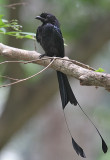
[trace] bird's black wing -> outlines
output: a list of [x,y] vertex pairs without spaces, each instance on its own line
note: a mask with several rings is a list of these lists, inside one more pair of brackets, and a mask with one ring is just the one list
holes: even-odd
[[38,43],[41,43],[42,39],[42,26],[39,26],[36,33],[36,39]]
[[53,30],[53,34],[55,43],[57,46],[56,46],[58,50],[58,57],[64,57],[64,43],[61,31],[60,30],[58,27],[54,26]]
[[42,39],[41,44],[43,48],[47,55],[48,56],[64,57],[64,43],[63,38],[61,32],[59,28],[49,23],[47,23],[47,24],[43,26],[42,31]]

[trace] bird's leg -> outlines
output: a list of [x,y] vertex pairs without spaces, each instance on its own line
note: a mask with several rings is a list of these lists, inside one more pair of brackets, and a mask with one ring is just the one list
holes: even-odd
[[36,53],[37,51],[36,41],[34,39],[34,45]]

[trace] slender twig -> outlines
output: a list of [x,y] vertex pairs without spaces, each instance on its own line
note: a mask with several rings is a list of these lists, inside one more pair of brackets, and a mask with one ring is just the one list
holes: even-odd
[[[77,65],[90,70],[94,71],[97,70],[93,68],[88,65],[86,65],[82,63],[75,60],[68,59],[64,57],[65,58],[55,57],[57,59],[68,61],[73,63]],[[25,62],[24,64],[31,63],[36,61],[43,60],[53,59],[53,57],[49,57],[47,58],[37,59]]]
[[12,80],[17,81],[20,79],[16,79],[8,76],[4,76],[0,75],[0,77],[1,77]]
[[16,81],[5,85],[1,85],[0,88],[3,87],[5,87],[13,85],[21,82],[24,81],[28,80],[38,75],[50,67],[53,62],[54,62],[56,58],[55,58],[48,64],[50,65],[48,65],[43,69],[39,72],[31,76],[24,79],[20,79]]
[[[88,65],[86,65],[82,63],[75,60],[67,59],[64,57],[65,58],[55,57],[57,59],[68,61],[73,63],[77,65],[90,70],[94,71],[97,70],[93,68]],[[43,60],[54,59],[54,57],[45,57],[47,58],[37,59],[36,59],[24,62],[22,61],[5,61],[0,63],[0,64],[11,63],[21,63],[26,64],[35,62]]]
[[22,61],[4,61],[0,63],[1,66],[1,64],[10,63],[24,63],[22,64],[26,63]]
[[15,3],[7,5],[2,5],[0,6],[5,7],[15,9],[16,7],[17,6],[22,5],[26,5],[28,3],[26,2],[22,2],[20,3]]
[[82,63],[75,60],[69,60],[75,64],[84,68],[87,69],[94,71],[97,70],[93,68],[88,65]]

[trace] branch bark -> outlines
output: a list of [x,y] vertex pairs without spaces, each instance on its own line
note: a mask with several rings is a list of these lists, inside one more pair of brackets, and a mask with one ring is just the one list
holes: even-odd
[[[89,67],[83,64],[83,65],[80,63],[78,62],[77,64],[76,62],[71,60],[64,57],[65,58],[60,58],[56,59],[52,65],[51,66],[54,70],[58,70],[70,76],[74,77],[79,80],[81,85],[90,86],[104,87],[106,90],[110,91],[110,74],[104,73],[95,72],[94,70]],[[28,61],[37,60],[32,62],[41,65],[46,66],[50,63],[51,59],[46,58],[42,59],[39,60],[39,57],[40,53],[33,51],[29,51],[15,48],[7,46],[1,43],[0,44],[0,55],[8,57],[19,60]]]

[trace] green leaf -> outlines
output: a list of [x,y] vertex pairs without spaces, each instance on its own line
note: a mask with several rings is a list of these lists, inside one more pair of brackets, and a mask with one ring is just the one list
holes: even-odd
[[34,36],[35,38],[36,34],[31,32],[20,32],[20,34],[24,37],[22,38],[35,39]]
[[3,15],[0,15],[0,28],[2,28],[5,24],[2,19]]
[[36,34],[31,32],[19,32],[25,35],[37,36],[36,35]]
[[99,70],[95,70],[95,72],[105,72],[105,70],[101,68],[97,69]]

